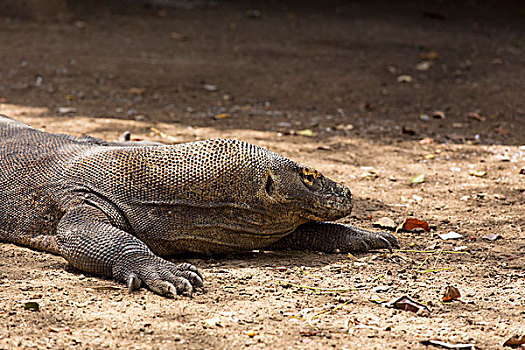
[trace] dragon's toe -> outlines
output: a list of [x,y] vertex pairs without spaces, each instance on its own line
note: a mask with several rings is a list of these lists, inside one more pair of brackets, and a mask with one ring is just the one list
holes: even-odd
[[195,266],[187,263],[176,265],[159,257],[151,256],[135,260],[128,265],[126,270],[129,271],[125,279],[130,290],[138,289],[141,285],[145,285],[151,290],[162,295],[174,297],[178,295],[185,294],[192,296],[193,292],[196,288],[203,288],[203,281],[202,276]]

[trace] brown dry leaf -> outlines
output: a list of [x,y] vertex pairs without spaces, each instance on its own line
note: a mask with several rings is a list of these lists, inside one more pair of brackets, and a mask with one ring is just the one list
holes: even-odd
[[427,53],[422,53],[420,56],[421,59],[424,60],[438,60],[440,57],[439,53],[435,51],[431,51]]
[[186,41],[187,40],[187,36],[184,35],[176,32],[171,32],[170,34],[170,38],[174,40],[182,41]]
[[389,306],[394,308],[406,311],[414,312],[420,314],[426,314],[430,313],[430,309],[428,307],[413,300],[407,296],[403,296],[394,301],[389,304]]
[[520,337],[519,335],[515,335],[507,339],[503,344],[503,346],[513,347],[518,348],[516,347],[521,347],[521,345],[525,345],[525,335],[523,335]]
[[426,137],[422,139],[419,142],[419,144],[424,145],[426,145],[434,142],[434,139],[429,137]]
[[219,317],[212,317],[214,318],[207,319],[202,321],[203,323],[204,328],[211,328],[219,326],[217,327],[222,327],[221,321]]
[[473,176],[479,177],[483,177],[487,175],[487,172],[485,171],[481,171],[469,170],[469,174]]
[[474,112],[470,112],[472,113],[468,113],[467,116],[468,118],[478,120],[476,121],[484,122],[486,121],[486,117],[479,114],[480,113]]
[[442,298],[443,302],[447,302],[458,299],[462,296],[461,295],[459,291],[456,287],[452,286],[448,285],[450,286],[447,286],[443,296]]
[[57,113],[63,115],[63,114],[76,113],[77,111],[77,109],[73,107],[58,107],[57,109]]
[[377,226],[383,228],[392,229],[392,230],[396,228],[396,225],[394,221],[390,218],[386,217],[382,217],[372,224],[375,226]]
[[442,111],[437,110],[433,112],[432,113],[432,117],[436,119],[444,119],[446,118],[446,114]]
[[143,95],[146,91],[146,89],[145,88],[131,87],[130,89],[129,87],[129,92],[133,95]]
[[402,126],[402,133],[405,134],[410,135],[414,135],[416,134],[415,130],[412,129],[408,127]]
[[481,238],[483,239],[491,241],[494,241],[503,237],[499,234],[488,234],[486,235],[485,235]]
[[430,229],[429,224],[425,221],[414,218],[407,218],[403,224],[402,228],[405,230],[409,231],[413,230],[417,228],[421,228],[425,231],[430,231]]
[[475,345],[473,344],[454,344],[437,340],[425,340],[420,343],[426,346],[431,345],[447,349],[475,349]]
[[24,303],[24,309],[27,310],[38,311],[40,306],[39,307],[39,303],[35,301],[28,301]]
[[372,179],[372,180],[377,178],[380,176],[373,170],[369,170],[371,171],[366,171],[361,174],[360,177],[366,179]]
[[419,63],[418,63],[415,68],[420,71],[425,71],[429,70],[430,66],[431,66],[431,62],[427,61],[423,61]]
[[410,76],[405,74],[397,77],[397,81],[400,83],[411,83],[413,80],[414,79]]
[[204,90],[210,92],[214,92],[218,91],[218,87],[217,85],[209,84],[203,84],[202,86]]
[[337,130],[350,131],[354,129],[354,125],[350,124],[339,124],[334,128]]

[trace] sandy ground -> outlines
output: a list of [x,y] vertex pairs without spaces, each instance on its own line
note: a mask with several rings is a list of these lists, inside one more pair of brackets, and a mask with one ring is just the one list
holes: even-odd
[[[226,3],[219,7],[184,10],[132,9],[99,9],[93,13],[79,12],[75,20],[64,23],[43,23],[0,18],[0,112],[46,131],[95,136],[115,141],[128,129],[133,138],[173,143],[216,137],[230,137],[252,142],[314,167],[353,190],[356,210],[342,221],[370,229],[378,218],[389,217],[397,224],[412,216],[429,222],[431,232],[396,232],[403,248],[399,251],[325,255],[313,252],[252,252],[215,257],[175,257],[196,264],[205,275],[207,292],[171,300],[142,289],[129,295],[123,285],[75,271],[60,257],[4,243],[0,244],[0,349],[28,348],[79,349],[122,348],[152,349],[189,348],[425,349],[421,341],[432,340],[472,344],[481,349],[499,348],[511,335],[525,335],[525,34],[523,5],[507,1],[496,7],[479,2],[466,9],[451,2],[437,3],[420,1],[393,6],[378,2],[343,2],[320,6],[292,4]],[[384,303],[406,295],[430,308],[422,314],[385,307]],[[444,304],[441,297],[448,284],[459,288],[461,299]],[[444,241],[438,235],[455,231],[463,237]],[[37,301],[40,311],[24,310],[26,301]],[[412,183],[411,178],[424,173],[424,183]],[[493,242],[482,238],[489,233],[502,236]]]

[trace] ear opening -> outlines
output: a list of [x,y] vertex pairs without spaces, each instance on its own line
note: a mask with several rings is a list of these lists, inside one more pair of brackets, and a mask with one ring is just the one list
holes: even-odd
[[267,178],[265,188],[266,191],[269,196],[273,196],[275,188],[273,179],[272,179],[271,175],[268,175]]

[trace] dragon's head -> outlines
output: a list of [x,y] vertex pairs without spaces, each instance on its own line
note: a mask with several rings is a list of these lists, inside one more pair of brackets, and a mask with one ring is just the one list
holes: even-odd
[[264,190],[268,196],[281,204],[284,209],[295,212],[296,215],[303,219],[324,221],[327,220],[335,220],[346,216],[350,214],[352,209],[352,195],[350,190],[345,186],[329,179],[313,168],[299,164],[289,159],[273,153],[273,161],[264,182]]

